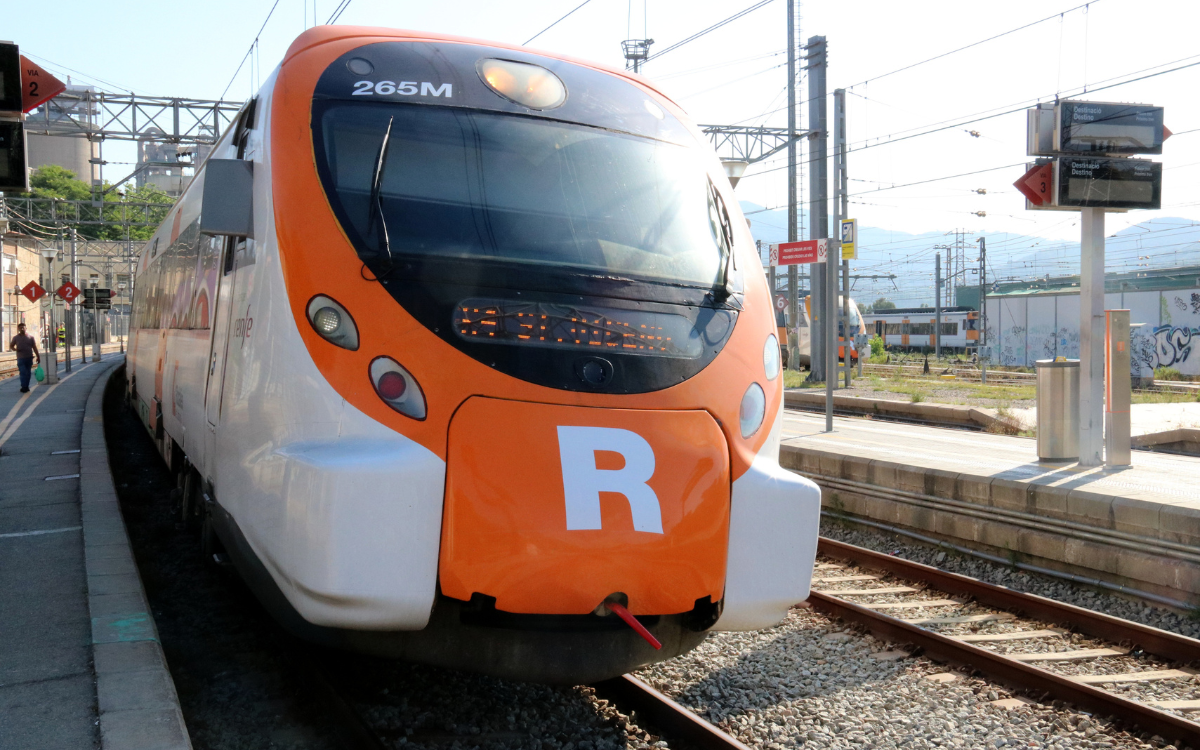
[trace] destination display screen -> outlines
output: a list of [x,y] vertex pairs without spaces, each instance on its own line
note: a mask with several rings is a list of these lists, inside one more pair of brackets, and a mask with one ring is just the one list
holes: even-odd
[[474,341],[548,347],[606,351],[657,356],[695,358],[701,354],[703,347],[700,333],[686,317],[675,314],[543,303],[533,303],[474,298],[460,301],[455,313],[455,329],[460,337]]
[[1068,153],[1109,154],[1161,154],[1163,141],[1163,108],[1146,105],[1096,102],[1079,102],[1065,101],[1058,105],[1058,129],[1055,135],[1056,151]]
[[1058,207],[1122,208],[1156,209],[1161,207],[1162,164],[1147,160],[1063,157],[1058,160]]

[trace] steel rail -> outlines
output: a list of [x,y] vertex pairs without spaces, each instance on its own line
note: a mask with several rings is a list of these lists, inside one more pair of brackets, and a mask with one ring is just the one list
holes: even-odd
[[[932,659],[973,668],[992,679],[1035,692],[1047,693],[1088,710],[1112,715],[1166,738],[1200,747],[1200,724],[1055,673],[1027,664],[824,593],[812,592],[809,603],[825,615],[864,625],[872,634],[888,640],[913,644]],[[1069,628],[1081,633],[1130,646],[1175,662],[1189,662],[1200,658],[1200,641],[1031,594],[1022,593],[921,564],[822,538],[817,553],[927,584],[941,592],[973,599],[978,603]]]
[[634,709],[652,725],[690,743],[703,750],[750,750],[747,746],[709,722],[699,717],[659,691],[632,675],[627,674],[617,678],[600,682],[594,685],[598,695],[610,699],[619,706]]

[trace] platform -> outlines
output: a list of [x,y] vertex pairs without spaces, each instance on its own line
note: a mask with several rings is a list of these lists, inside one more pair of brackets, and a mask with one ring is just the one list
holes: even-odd
[[98,363],[73,363],[72,373],[59,366],[60,382],[52,386],[39,384],[23,395],[16,377],[0,380],[0,629],[4,640],[0,661],[0,748],[190,748],[186,730],[125,532],[109,470],[103,430],[102,393],[109,376],[124,360],[119,354],[108,354]]
[[911,530],[1022,561],[1095,578],[1191,606],[1200,601],[1200,458],[1134,451],[1132,467],[1118,469],[1038,462],[1035,439],[854,418],[834,418],[834,433],[825,433],[823,416],[790,411],[785,416],[781,464],[818,482],[822,487],[824,509]]

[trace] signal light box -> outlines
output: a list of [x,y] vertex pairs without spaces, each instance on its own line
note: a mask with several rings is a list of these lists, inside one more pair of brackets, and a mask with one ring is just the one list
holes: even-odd
[[20,56],[18,45],[10,42],[0,42],[0,113],[20,113],[22,109],[22,74]]
[[22,122],[11,120],[0,120],[0,191],[28,191],[28,173],[26,169],[25,136]]

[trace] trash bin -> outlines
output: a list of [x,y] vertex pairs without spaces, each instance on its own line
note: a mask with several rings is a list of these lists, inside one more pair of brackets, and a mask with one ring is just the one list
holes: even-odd
[[1054,360],[1040,360],[1036,361],[1037,429],[1037,451],[1039,460],[1048,461],[1078,460],[1079,414],[1079,360]]

